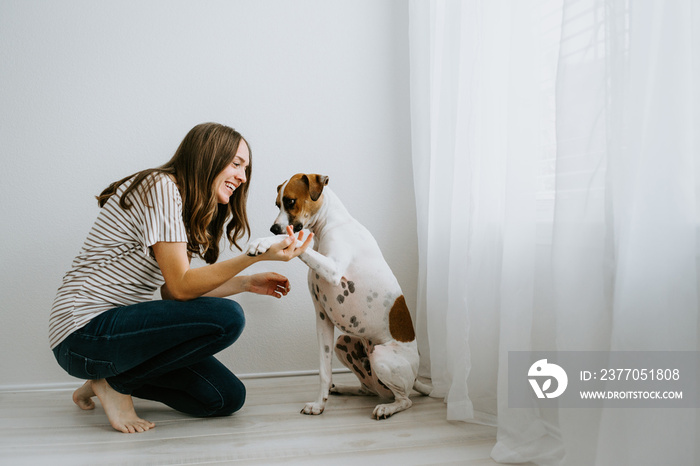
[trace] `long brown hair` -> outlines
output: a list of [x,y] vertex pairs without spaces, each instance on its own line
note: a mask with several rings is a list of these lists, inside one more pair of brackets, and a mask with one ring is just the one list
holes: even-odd
[[242,135],[230,127],[215,123],[204,123],[194,127],[185,137],[169,162],[159,167],[141,171],[110,184],[97,198],[98,204],[101,208],[123,183],[133,178],[132,182],[120,197],[119,204],[123,209],[129,209],[132,205],[128,197],[142,182],[146,181],[145,189],[141,191],[143,200],[147,189],[154,181],[153,174],[162,173],[172,175],[175,179],[183,201],[183,219],[188,239],[188,252],[190,256],[198,255],[208,263],[214,263],[219,255],[219,244],[227,219],[231,218],[225,229],[229,242],[241,250],[237,242],[244,234],[251,236],[246,207],[248,191],[252,173],[252,151],[246,171],[247,181],[234,191],[227,204],[218,204],[215,192],[214,181],[224,168],[232,162],[242,140],[251,149]]

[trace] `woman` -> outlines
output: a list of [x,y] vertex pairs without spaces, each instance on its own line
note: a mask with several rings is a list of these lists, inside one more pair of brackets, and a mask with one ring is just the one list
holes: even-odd
[[[208,123],[195,126],[186,136],[170,161],[159,168],[146,170],[111,184],[97,197],[101,212],[59,290],[50,315],[49,342],[59,364],[70,374],[88,381],[72,395],[75,403],[83,409],[94,409],[93,395],[99,398],[113,428],[126,433],[143,432],[155,425],[137,416],[131,396],[159,401],[179,411],[196,416],[225,416],[239,410],[245,399],[245,386],[213,356],[236,341],[244,326],[243,310],[237,303],[224,297],[245,291],[281,298],[289,292],[289,281],[275,272],[246,276],[238,274],[253,263],[263,260],[289,261],[308,248],[312,235],[302,244],[288,230],[289,236],[258,257],[242,255],[216,263],[225,226],[227,240],[240,249],[236,241],[250,232],[245,205],[252,167],[249,145],[237,131],[223,125]],[[190,260],[196,255],[208,262],[206,266],[190,269]],[[151,300],[160,285],[162,300]]]

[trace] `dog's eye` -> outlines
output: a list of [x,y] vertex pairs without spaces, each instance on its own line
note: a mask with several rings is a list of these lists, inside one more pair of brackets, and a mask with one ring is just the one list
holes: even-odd
[[283,200],[285,208],[286,209],[290,209],[294,207],[296,199],[285,198]]

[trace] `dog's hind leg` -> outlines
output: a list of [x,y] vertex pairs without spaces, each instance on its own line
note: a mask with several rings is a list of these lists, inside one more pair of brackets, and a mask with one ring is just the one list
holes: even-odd
[[413,389],[420,393],[420,394],[425,396],[429,396],[433,389],[431,385],[424,383],[416,379]]
[[337,385],[335,383],[331,386],[330,393],[332,395],[340,395],[363,396],[376,396],[377,394],[371,391],[367,386],[363,384],[359,386]]
[[369,356],[371,365],[380,382],[392,391],[394,398],[394,403],[382,404],[376,406],[373,413],[373,419],[385,419],[400,411],[410,408],[412,404],[409,395],[414,386],[418,365],[418,359],[413,355],[417,353],[414,342],[408,344],[393,342],[375,346]]
[[362,395],[367,396],[378,395],[387,398],[392,398],[393,394],[387,387],[383,386],[375,374],[373,373],[368,354],[368,344],[361,338],[349,335],[342,335],[336,340],[335,352],[336,356],[341,363],[351,370],[358,379],[361,385],[355,386],[333,385],[331,389],[331,394],[342,395]]

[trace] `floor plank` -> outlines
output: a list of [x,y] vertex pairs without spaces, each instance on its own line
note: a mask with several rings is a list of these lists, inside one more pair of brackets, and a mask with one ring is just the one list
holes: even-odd
[[[71,391],[22,392],[0,393],[0,464],[17,465],[76,465],[93,463],[126,465],[273,464],[367,464],[457,464],[494,465],[489,455],[497,437],[495,427],[447,421],[444,401],[414,394],[413,407],[388,419],[379,421],[371,419],[373,408],[380,400],[375,397],[332,396],[322,416],[304,416],[299,413],[305,403],[315,398],[318,385],[318,376],[244,380],[249,396],[243,409],[229,418],[198,419],[185,416],[157,403],[143,400],[134,400],[139,416],[157,423],[156,429],[140,434],[121,434],[112,429],[100,407],[92,411],[81,411],[71,402]],[[340,383],[354,383],[354,377],[349,374],[336,374],[333,379]]]

